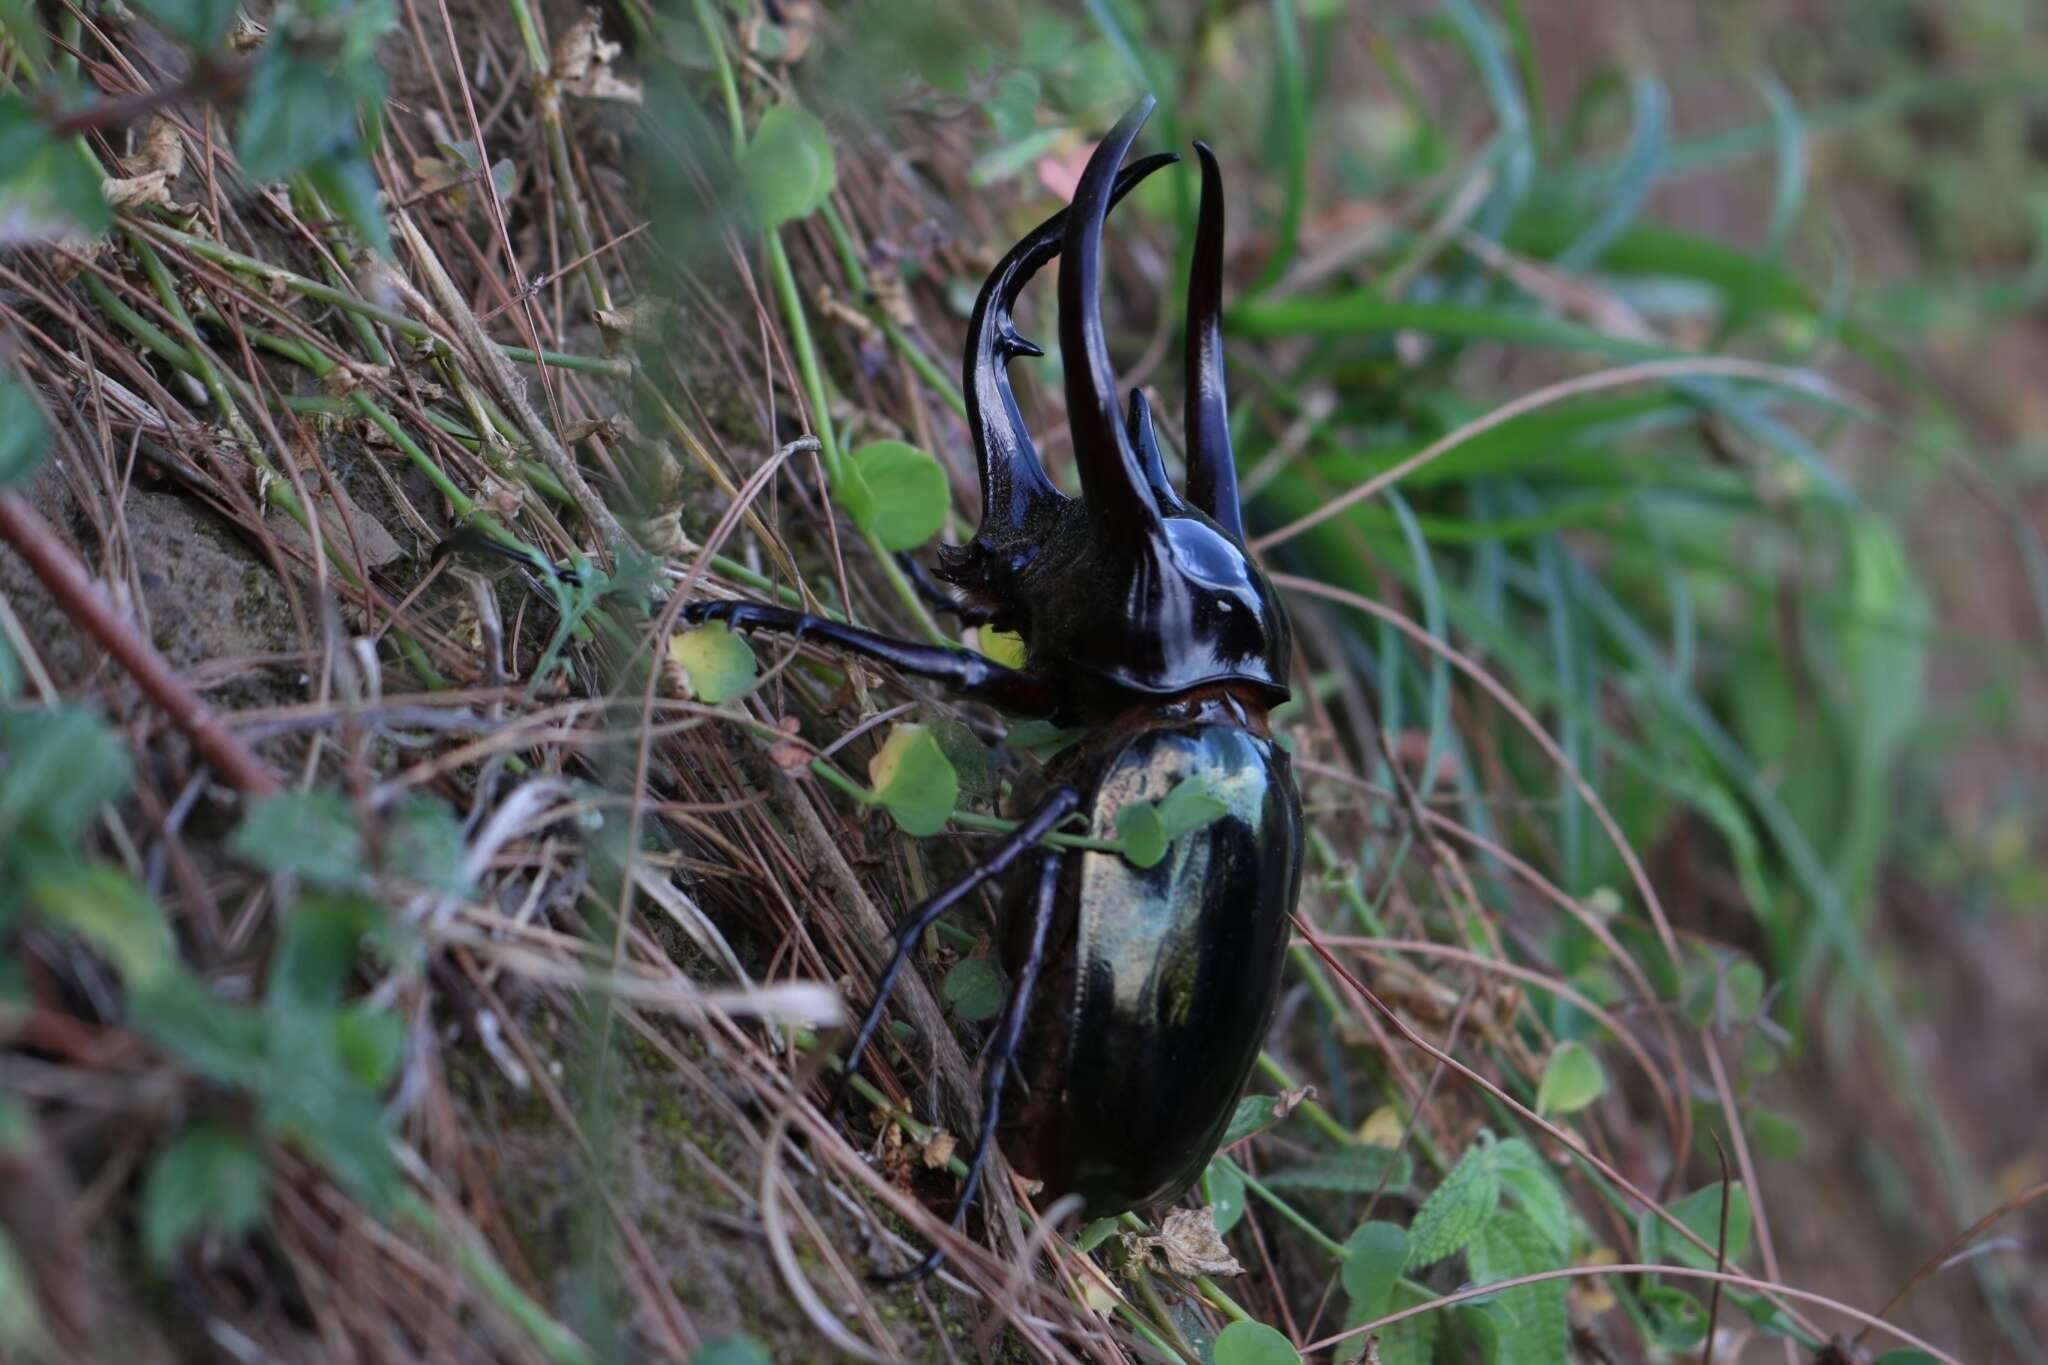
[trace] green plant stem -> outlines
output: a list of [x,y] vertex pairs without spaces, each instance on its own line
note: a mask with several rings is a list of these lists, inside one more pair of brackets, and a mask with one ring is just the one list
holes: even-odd
[[1285,1199],[1227,1157],[1220,1157],[1216,1159],[1221,1161],[1240,1178],[1247,1187],[1319,1247],[1342,1263],[1348,1256],[1346,1249],[1306,1218]]

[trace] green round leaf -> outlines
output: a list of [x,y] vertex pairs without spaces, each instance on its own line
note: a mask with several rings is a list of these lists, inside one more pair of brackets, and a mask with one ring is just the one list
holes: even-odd
[[1762,1107],[1751,1107],[1744,1112],[1743,1121],[1758,1155],[1768,1159],[1787,1160],[1796,1159],[1804,1153],[1807,1133],[1798,1121]]
[[1675,1352],[1690,1352],[1699,1348],[1706,1340],[1708,1325],[1707,1309],[1692,1294],[1670,1285],[1651,1285],[1640,1293],[1640,1303],[1647,1312],[1656,1341],[1666,1349]]
[[1279,1097],[1267,1095],[1246,1095],[1239,1099],[1218,1149],[1224,1149],[1273,1126],[1278,1122],[1276,1115]]
[[839,499],[861,529],[872,532],[887,550],[901,551],[919,548],[941,529],[950,503],[950,490],[944,471],[931,455],[902,441],[884,440],[865,444],[853,451],[848,463],[865,492],[865,502],[855,506],[842,494]]
[[1219,1157],[1210,1162],[1203,1177],[1204,1194],[1211,1211],[1212,1220],[1219,1235],[1226,1235],[1243,1216],[1247,1188],[1243,1177],[1231,1162]]
[[671,638],[668,655],[682,674],[691,696],[710,705],[720,705],[744,693],[757,677],[757,661],[749,644],[721,621],[713,621],[693,630],[681,632]]
[[827,129],[815,116],[800,108],[785,105],[773,107],[763,115],[743,156],[742,171],[749,202],[760,225],[770,230],[813,213],[822,206],[837,180],[833,152]]
[[1410,1243],[1408,1232],[1397,1224],[1381,1221],[1372,1221],[1360,1225],[1345,1242],[1346,1258],[1342,1270],[1342,1280],[1350,1305],[1346,1322],[1354,1324],[1370,1321],[1385,1314],[1395,1285],[1409,1257]]
[[904,832],[920,837],[935,833],[948,822],[958,796],[958,780],[954,768],[929,730],[921,724],[906,724],[894,726],[889,737],[868,767],[875,794]]
[[1568,1041],[1558,1045],[1546,1063],[1538,1089],[1536,1109],[1544,1115],[1567,1115],[1583,1109],[1599,1098],[1607,1089],[1607,1078],[1596,1055],[1582,1044]]
[[359,1002],[345,1007],[331,1017],[331,1032],[337,1052],[345,1069],[366,1087],[380,1091],[395,1078],[403,1058],[406,1030],[404,1018],[390,1010]]
[[267,1204],[268,1168],[260,1152],[244,1136],[217,1124],[201,1123],[187,1128],[156,1160],[146,1181],[143,1198],[142,1225],[144,1246],[151,1262],[167,1268],[190,1237],[211,1230],[230,1237],[240,1236],[261,1221]]
[[1004,997],[1003,984],[993,962],[988,957],[972,957],[961,960],[949,971],[942,985],[942,994],[957,1016],[969,1022],[978,1022],[994,1017],[1002,1008]]
[[1286,1336],[1266,1324],[1248,1321],[1230,1323],[1215,1339],[1213,1354],[1215,1365],[1300,1365],[1301,1357]]
[[1124,857],[1138,868],[1151,868],[1161,862],[1166,854],[1169,839],[1155,802],[1133,801],[1120,806],[1116,815],[1116,826]]

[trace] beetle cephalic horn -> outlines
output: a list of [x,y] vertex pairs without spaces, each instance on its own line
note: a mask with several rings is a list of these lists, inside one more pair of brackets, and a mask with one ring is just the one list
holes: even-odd
[[1212,150],[1199,140],[1195,145],[1202,177],[1198,226],[1189,278],[1184,420],[1186,444],[1188,500],[1242,545],[1243,529],[1229,421],[1221,329],[1221,306],[1225,208],[1220,172]]
[[1124,428],[1115,391],[1115,378],[1102,325],[1099,298],[1102,234],[1116,170],[1157,102],[1149,94],[1141,97],[1104,139],[1088,161],[1069,210],[1059,284],[1059,323],[1067,404],[1076,461],[1091,518],[1108,539],[1127,541],[1159,521],[1160,509]]
[[[1060,252],[1067,226],[1068,210],[1060,210],[1021,239],[994,268],[978,296],[970,321],[971,339],[964,374],[968,421],[979,463],[983,501],[980,537],[985,541],[1006,539],[1027,527],[1040,506],[1065,500],[1048,478],[1019,411],[1008,374],[1008,361],[1019,355],[1040,355],[1043,351],[1018,333],[1011,313],[1017,299],[1034,274]],[[1109,195],[1111,207],[1148,175],[1179,159],[1170,152],[1144,158],[1120,172]]]
[[1134,387],[1130,392],[1126,434],[1136,453],[1147,484],[1162,508],[1178,511],[1181,505],[1179,497],[1172,488],[1157,441],[1150,404],[1142,389]]

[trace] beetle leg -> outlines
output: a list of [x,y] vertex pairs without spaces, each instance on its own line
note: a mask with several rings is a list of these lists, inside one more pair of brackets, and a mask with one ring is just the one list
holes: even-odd
[[[1028,947],[999,1022],[998,1032],[991,1045],[983,1081],[983,1113],[958,1202],[950,1220],[953,1230],[961,1230],[978,1191],[999,1125],[1002,1099],[1010,1068],[1019,1049],[1029,1009],[1043,964],[1054,916],[1062,860],[1055,852],[1041,855]],[[930,1275],[944,1259],[944,1249],[935,1246],[914,1266],[905,1271],[869,1277],[874,1282],[889,1284],[912,1282]]]
[[1220,174],[1214,154],[1204,142],[1195,143],[1202,176],[1198,226],[1189,279],[1184,422],[1187,453],[1187,499],[1242,544],[1242,519],[1230,433],[1221,330],[1222,263],[1224,238],[1224,200]]
[[888,664],[905,673],[945,684],[962,696],[988,701],[1009,711],[1046,716],[1057,708],[1053,681],[1041,675],[1007,667],[977,653],[901,641],[878,633],[777,606],[729,599],[693,601],[683,608],[682,617],[693,625],[722,620],[735,630],[760,630],[822,641],[856,655]]
[[897,551],[894,558],[919,596],[931,609],[954,616],[963,625],[982,625],[993,619],[995,612],[989,607],[961,600],[935,578],[925,564],[908,551]]
[[878,981],[875,998],[863,1019],[845,1059],[839,1090],[843,1094],[882,1020],[884,1009],[895,982],[927,929],[974,890],[1004,873],[1080,804],[1079,792],[1068,786],[1052,791],[1014,830],[1003,838],[982,863],[914,909],[897,931],[893,952]]

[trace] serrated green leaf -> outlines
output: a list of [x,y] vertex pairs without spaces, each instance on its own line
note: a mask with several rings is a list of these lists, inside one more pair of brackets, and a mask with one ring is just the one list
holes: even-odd
[[265,47],[243,97],[236,148],[244,173],[254,182],[269,182],[297,173],[324,157],[352,155],[359,146],[358,90],[328,63],[295,54],[287,45]]
[[189,47],[205,53],[215,50],[234,22],[238,7],[237,0],[139,0],[138,6],[156,26]]
[[1410,1269],[1425,1268],[1461,1250],[1493,1213],[1499,1198],[1499,1183],[1482,1146],[1474,1145],[1464,1155],[1422,1205],[1410,1226]]
[[948,822],[958,797],[958,779],[954,768],[929,730],[919,724],[901,724],[894,726],[888,738],[869,766],[870,779],[876,795],[903,831],[919,838],[935,833]]
[[1250,1321],[1237,1321],[1229,1324],[1215,1339],[1212,1357],[1216,1365],[1300,1365],[1301,1357],[1286,1336],[1267,1324]]
[[384,925],[387,915],[382,906],[368,899],[304,896],[286,914],[267,978],[264,1002],[266,1012],[278,1033],[312,1018],[324,1018],[339,1007],[346,984],[355,971],[366,946]]
[[1544,1237],[1561,1261],[1571,1245],[1572,1217],[1567,1199],[1549,1163],[1526,1139],[1512,1138],[1496,1143],[1487,1154],[1504,1192]]
[[[1441,1313],[1434,1311],[1419,1314],[1388,1326],[1378,1334],[1379,1359],[1382,1365],[1431,1365],[1440,1326]],[[1400,1311],[1429,1302],[1434,1296],[1411,1280],[1398,1280],[1387,1311]]]
[[843,467],[857,472],[860,489],[856,504],[844,504],[858,527],[871,533],[890,551],[908,551],[922,546],[942,528],[950,503],[950,489],[944,470],[931,455],[903,441],[882,439],[857,447]]
[[763,114],[743,157],[741,168],[748,198],[757,221],[768,230],[810,215],[823,205],[837,181],[832,141],[823,124],[805,109],[781,104]]
[[[1482,1285],[1561,1268],[1566,1260],[1530,1217],[1515,1211],[1498,1211],[1480,1228],[1465,1251],[1474,1282]],[[1558,1279],[1501,1291],[1494,1302],[1512,1321],[1515,1365],[1565,1365],[1568,1353],[1569,1331],[1565,1280]]]
[[269,1073],[268,1037],[261,1014],[251,1006],[219,998],[187,971],[169,972],[143,989],[131,991],[128,1008],[130,1024],[140,1033],[196,1073],[216,1083],[253,1090],[262,1087]]
[[1272,1187],[1369,1194],[1380,1189],[1398,1190],[1406,1188],[1412,1180],[1412,1160],[1405,1151],[1373,1146],[1360,1146],[1329,1153],[1276,1170],[1266,1177],[1266,1183]]
[[315,885],[343,889],[361,886],[369,880],[364,843],[353,806],[337,791],[317,791],[284,793],[254,802],[230,841],[230,850],[243,859],[274,874],[294,874]]
[[[49,434],[40,409],[26,385],[9,370],[0,369],[0,491],[24,486],[43,461]],[[4,186],[0,186],[0,202],[4,202]]]
[[33,839],[67,851],[74,846],[99,807],[126,790],[132,768],[125,747],[107,724],[90,708],[68,704],[51,710],[0,710],[0,752],[6,755],[6,782],[0,782],[0,850],[18,849]]
[[0,246],[59,236],[77,230],[93,236],[107,227],[112,217],[100,189],[101,172],[97,162],[83,154],[72,140],[53,136],[34,107],[18,94],[0,94]]
[[1690,1353],[1705,1343],[1708,1327],[1707,1309],[1690,1292],[1667,1284],[1651,1284],[1639,1291],[1638,1300],[1648,1316],[1652,1333],[1658,1345],[1669,1351]]
[[241,1237],[261,1222],[267,1207],[269,1172],[262,1153],[241,1134],[216,1123],[197,1123],[184,1130],[154,1161],[144,1188],[142,1207],[143,1246],[151,1262],[161,1270],[170,1266],[183,1246],[194,1237],[208,1232],[231,1238]]
[[107,862],[62,866],[34,877],[29,888],[30,899],[47,920],[85,939],[118,970],[130,991],[145,990],[180,968],[168,923],[145,889],[120,868]]
[[1538,1088],[1536,1109],[1542,1115],[1567,1115],[1583,1109],[1599,1098],[1607,1089],[1607,1078],[1596,1055],[1581,1043],[1566,1041],[1558,1045],[1547,1060]]
[[1376,1220],[1360,1225],[1345,1242],[1346,1257],[1342,1269],[1342,1281],[1349,1303],[1346,1318],[1346,1326],[1355,1326],[1384,1316],[1411,1251],[1408,1231],[1394,1223]]
[[959,1018],[969,1022],[978,1022],[995,1017],[1001,1011],[1005,994],[1002,981],[993,961],[986,957],[969,957],[957,962],[947,974],[942,986],[942,994]]
[[259,1096],[265,1131],[304,1150],[342,1187],[375,1214],[388,1208],[401,1187],[400,1171],[392,1154],[381,1106],[373,1094],[353,1084],[334,1084],[338,1076],[325,1068],[281,1069]]
[[677,633],[669,642],[668,654],[687,682],[690,695],[708,705],[722,705],[741,695],[753,685],[758,673],[758,661],[748,642],[722,621],[712,621],[694,629]]
[[1219,1146],[1219,1150],[1226,1149],[1234,1144],[1274,1126],[1277,1122],[1278,1097],[1265,1095],[1244,1095],[1238,1100]]
[[1234,1164],[1226,1158],[1218,1156],[1207,1165],[1203,1178],[1204,1197],[1210,1209],[1213,1222],[1219,1235],[1226,1235],[1237,1223],[1244,1213],[1247,1188],[1243,1177]]
[[446,803],[430,796],[407,797],[392,814],[384,837],[385,864],[394,875],[450,896],[464,896],[471,889],[463,871],[467,853],[460,822]]

